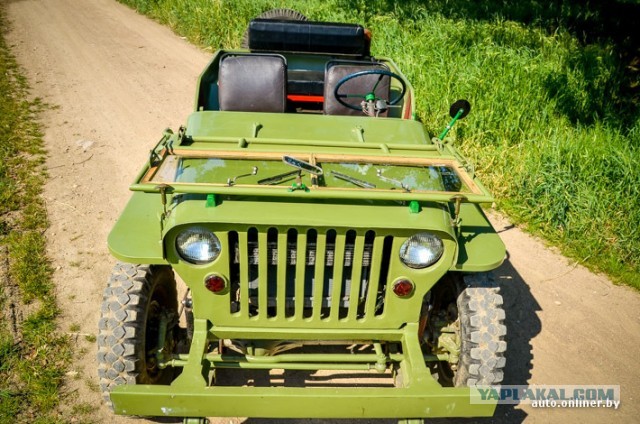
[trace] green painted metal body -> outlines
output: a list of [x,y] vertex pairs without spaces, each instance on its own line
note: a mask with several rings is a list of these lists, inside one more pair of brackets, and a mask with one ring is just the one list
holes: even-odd
[[[192,291],[195,330],[188,354],[167,357],[166,366],[182,367],[182,374],[169,386],[128,385],[116,387],[111,396],[116,413],[138,415],[300,417],[398,417],[402,418],[492,415],[495,405],[470,405],[470,389],[441,387],[432,377],[424,361],[437,360],[421,351],[418,325],[424,296],[448,272],[486,272],[502,264],[506,250],[478,204],[493,201],[464,159],[451,144],[430,141],[420,123],[414,120],[414,94],[410,86],[401,108],[384,118],[295,113],[220,112],[217,97],[218,52],[199,80],[195,109],[180,133],[166,132],[132,185],[133,195],[109,236],[109,250],[119,261],[170,265]],[[217,368],[375,370],[397,373],[400,387],[341,388],[223,387],[208,384],[210,372]],[[243,340],[260,346],[270,341],[370,343],[391,348],[356,358],[314,354],[293,356],[211,356],[209,345],[224,339]],[[213,231],[223,244],[220,256],[208,265],[192,265],[181,258],[175,247],[179,231],[194,224]],[[401,262],[397,253],[407,237],[424,230],[438,235],[444,243],[444,254],[433,266],[412,270]],[[259,182],[292,171],[281,159],[286,154],[320,165],[325,175],[316,181],[307,173],[300,177],[307,190],[290,190],[294,176],[270,186]],[[323,70],[326,57],[289,54],[288,67]],[[330,171],[350,172],[377,187],[369,190],[330,176]],[[202,282],[213,273],[230,282],[222,293],[211,293]],[[393,281],[408,278],[416,287],[408,297],[398,297],[392,291]],[[455,175],[457,191],[443,186],[445,177]],[[310,245],[321,266],[307,264]],[[392,61],[384,59],[393,73],[401,73]],[[393,184],[395,180],[410,186],[409,190]],[[380,169],[387,180],[375,176]],[[261,253],[251,260],[254,249]],[[295,250],[295,260],[287,252]]]

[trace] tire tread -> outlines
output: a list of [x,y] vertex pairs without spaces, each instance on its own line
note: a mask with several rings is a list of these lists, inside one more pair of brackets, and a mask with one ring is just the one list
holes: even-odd
[[[119,262],[115,265],[103,294],[103,301],[101,311],[101,317],[98,324],[99,333],[97,338],[98,348],[97,354],[99,383],[104,401],[109,407],[113,406],[110,400],[110,393],[112,389],[121,384],[135,384],[144,364],[139,354],[144,350],[145,330],[140,318],[145,316],[145,311],[158,276],[163,272],[171,271],[169,266],[139,265]],[[171,273],[172,282],[175,290],[175,282]]]
[[491,386],[500,384],[504,376],[503,371],[506,361],[504,354],[507,346],[505,339],[506,335],[505,315],[502,297],[499,293],[499,289],[490,273],[467,274],[463,278],[463,288],[458,298],[458,308],[461,320],[462,349],[459,369],[456,375],[456,386]]

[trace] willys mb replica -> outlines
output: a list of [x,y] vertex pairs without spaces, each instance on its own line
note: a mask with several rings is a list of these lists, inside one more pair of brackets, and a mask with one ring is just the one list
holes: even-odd
[[[501,297],[488,271],[500,266],[505,256],[505,247],[478,205],[494,200],[474,174],[473,167],[444,136],[454,123],[469,112],[469,102],[457,100],[450,109],[451,121],[439,137],[429,138],[415,115],[415,91],[392,60],[370,55],[370,33],[359,25],[297,21],[284,13],[283,19],[255,19],[248,25],[248,49],[218,51],[199,78],[193,114],[176,134],[167,129],[131,187],[132,196],[108,238],[110,251],[118,260],[105,292],[98,338],[99,381],[106,400],[117,414],[182,417],[187,422],[204,422],[210,416],[353,418],[393,418],[419,423],[424,417],[491,416],[496,403],[472,401],[473,387],[500,384],[503,374],[506,330]],[[233,381],[252,372],[265,376],[233,385]],[[380,377],[344,385],[344,374],[350,377]],[[187,285],[179,295],[175,275]],[[302,382],[291,384],[287,378],[303,375]]]

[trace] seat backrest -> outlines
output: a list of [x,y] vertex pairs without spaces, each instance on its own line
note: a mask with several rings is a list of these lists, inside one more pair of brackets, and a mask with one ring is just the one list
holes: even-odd
[[287,99],[287,69],[284,57],[277,55],[229,55],[222,58],[219,66],[218,83],[218,93],[220,110],[231,111],[262,112],[269,112],[280,113],[285,112]]
[[[339,94],[360,95],[355,97],[342,97],[343,101],[357,108],[357,110],[346,107],[339,102],[334,95],[335,89],[341,79],[351,74],[363,71],[379,69],[384,70],[388,70],[386,66],[378,63],[334,62],[328,64],[325,71],[324,94],[324,114],[331,115],[346,115],[363,116],[360,105],[366,95],[376,86],[375,96],[389,101],[390,91],[390,78],[384,75],[379,82],[380,75],[374,74],[366,75],[354,78],[345,82],[340,88]],[[386,112],[379,115],[385,116]]]

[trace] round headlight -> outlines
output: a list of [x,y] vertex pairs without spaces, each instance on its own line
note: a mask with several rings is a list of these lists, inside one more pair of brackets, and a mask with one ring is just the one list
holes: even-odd
[[221,251],[221,243],[214,233],[203,227],[193,227],[185,230],[178,234],[176,241],[176,247],[179,254],[185,261],[195,264],[203,264],[211,262],[217,258]]
[[433,264],[441,257],[444,250],[442,240],[434,234],[424,232],[413,235],[403,243],[400,249],[400,258],[405,265],[411,268],[424,268]]

